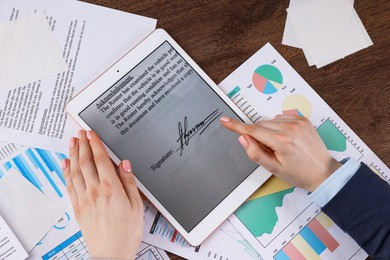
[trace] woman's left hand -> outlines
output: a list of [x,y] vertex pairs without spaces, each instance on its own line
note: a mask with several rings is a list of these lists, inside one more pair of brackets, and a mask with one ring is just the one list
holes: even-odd
[[116,170],[100,138],[92,131],[79,131],[78,138],[71,138],[69,148],[70,160],[66,159],[63,162],[63,169],[68,191],[74,210],[76,218],[87,244],[91,258],[102,258],[133,259],[141,241],[143,232],[143,203],[136,185],[130,162],[126,160],[122,161]]

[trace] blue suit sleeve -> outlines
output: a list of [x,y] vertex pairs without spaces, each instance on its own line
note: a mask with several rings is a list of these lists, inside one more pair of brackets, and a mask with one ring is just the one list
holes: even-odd
[[346,184],[322,209],[332,220],[353,238],[369,255],[375,259],[390,259],[390,185],[383,180],[369,169],[365,164],[361,164],[360,168]]
[[328,203],[344,186],[353,176],[359,169],[361,164],[356,160],[352,158],[347,158],[341,161],[344,164],[338,169],[330,176],[315,190],[311,193],[308,194],[308,197],[322,207]]

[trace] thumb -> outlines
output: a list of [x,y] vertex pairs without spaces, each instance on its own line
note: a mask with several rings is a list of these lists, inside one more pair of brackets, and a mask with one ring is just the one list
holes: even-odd
[[141,207],[142,211],[143,203],[137,187],[135,177],[132,170],[130,162],[131,161],[125,160],[120,163],[119,167],[119,178],[121,182],[133,208],[137,208]]
[[242,135],[239,137],[239,141],[245,150],[249,158],[253,161],[265,168],[272,173],[275,173],[279,167],[281,165],[275,156],[273,151],[268,147],[262,144],[257,141],[252,137],[249,135]]

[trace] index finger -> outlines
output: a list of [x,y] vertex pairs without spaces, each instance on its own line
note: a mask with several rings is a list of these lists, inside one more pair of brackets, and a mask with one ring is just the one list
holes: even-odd
[[274,136],[274,132],[271,130],[263,127],[259,124],[253,125],[255,124],[247,124],[231,118],[224,116],[222,116],[220,122],[221,120],[222,125],[228,129],[241,135],[248,135],[250,136],[259,142],[271,148],[271,149],[275,147],[276,146],[276,142]]

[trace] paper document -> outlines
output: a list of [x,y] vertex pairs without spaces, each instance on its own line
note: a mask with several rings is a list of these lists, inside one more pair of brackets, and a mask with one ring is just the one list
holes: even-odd
[[[261,120],[274,118],[277,114],[287,114],[304,116],[310,119],[332,156],[338,160],[348,157],[352,157],[366,164],[376,173],[389,182],[390,178],[390,170],[348,126],[300,76],[271,45],[267,44],[256,53],[218,85],[236,105],[254,122]],[[268,181],[239,208],[229,219],[232,223],[265,259],[286,259],[285,256],[295,260],[298,254],[308,259],[314,259],[318,257],[322,259],[364,259],[368,256],[354,241],[320,210],[320,207],[307,198],[307,192],[301,189],[292,186],[272,176]]]
[[63,58],[61,51],[44,13],[40,11],[36,13],[21,17],[13,21],[0,24],[0,94],[4,94],[11,89],[22,86],[29,83],[50,77],[65,71],[67,67]]
[[3,159],[0,164],[0,177],[7,174],[8,171],[13,170],[17,170],[18,174],[24,177],[47,197],[58,205],[64,210],[68,209],[70,205],[70,201],[67,193],[65,180],[62,171],[61,166],[62,160],[67,157],[65,154],[53,152],[36,148],[20,147],[18,151]]
[[[66,260],[85,260],[89,259],[89,252],[84,238],[78,226],[73,213],[73,210],[70,208],[65,215],[54,227],[47,235],[33,250],[30,254],[29,260],[59,260],[57,259]],[[169,260],[168,255],[162,250],[152,245],[142,242],[137,250],[135,258],[137,260]]]
[[62,209],[61,209],[44,195],[30,183],[19,173],[14,169],[10,169],[0,180],[0,214],[7,222],[27,252],[31,251],[35,246],[52,228],[65,213]]
[[[148,202],[144,202],[144,207],[145,225],[143,241],[140,246],[135,259],[149,259],[154,260],[169,259],[164,251],[156,248],[158,247],[189,259],[218,259],[222,260],[235,259],[261,259],[258,254],[253,248],[238,232],[229,222],[223,223],[216,232],[199,247],[193,247],[187,244],[177,231],[171,226],[161,214],[157,214],[157,209]],[[37,246],[30,254],[30,259],[41,259],[45,260],[64,259],[88,259],[88,250],[83,237],[75,220],[72,209],[69,209],[66,213],[65,217],[59,221],[49,233]],[[150,234],[151,229],[156,230]],[[148,245],[153,244],[154,246]]]
[[[65,154],[53,152],[36,148],[22,147],[11,144],[0,146],[0,151],[5,150],[7,154],[4,159],[0,161],[0,183],[4,177],[14,173],[20,178],[24,178],[30,182],[35,186],[35,190],[42,196],[41,192],[51,200],[61,207],[66,212],[55,223],[51,224],[52,227],[48,234],[36,245],[30,253],[29,259],[57,259],[60,257],[66,257],[60,259],[70,259],[74,260],[89,259],[88,251],[86,245],[74,216],[72,208],[67,192],[61,169],[61,160],[66,158]],[[148,244],[142,243],[136,255],[136,259],[148,259],[155,260],[169,259],[164,251]],[[41,221],[47,221],[51,214],[47,211],[49,207],[42,210],[40,214],[42,220],[36,222],[38,227],[44,228],[49,222],[41,226]],[[9,184],[5,183],[6,187],[4,191],[10,194],[17,194],[22,193],[28,197],[23,191],[23,186],[19,189],[11,192]],[[24,212],[17,217],[17,219],[32,215],[26,221],[27,223],[36,216],[29,213]],[[0,210],[3,197],[0,196]],[[26,231],[24,235],[30,235]],[[2,187],[0,186],[0,195]],[[28,183],[30,187],[33,185]]]
[[[0,161],[4,160],[4,159],[16,154],[22,151],[22,146],[13,144],[14,143],[6,143],[0,142]],[[0,178],[1,176],[1,171],[0,173]]]
[[141,40],[155,29],[156,23],[155,19],[140,16],[77,1],[45,0],[26,1],[20,0],[2,0],[0,4],[0,22],[13,21],[35,11],[45,12],[49,25],[60,47],[62,55],[65,60],[67,67],[67,71],[46,80],[37,81],[7,92],[0,93],[0,141],[3,141],[67,153],[69,138],[75,134],[77,129],[64,112],[66,103],[80,90],[86,86],[133,47]]
[[28,256],[27,252],[24,249],[16,237],[2,217],[0,214],[0,259],[3,260],[17,260],[26,259]]

